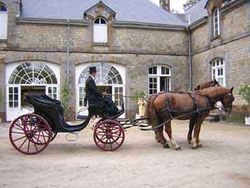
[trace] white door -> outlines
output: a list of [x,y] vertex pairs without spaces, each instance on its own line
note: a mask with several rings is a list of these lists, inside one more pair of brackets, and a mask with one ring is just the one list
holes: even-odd
[[7,98],[6,102],[7,112],[6,110],[7,121],[11,121],[18,117],[20,115],[21,107],[21,102],[20,98],[21,98],[20,86],[7,86]]

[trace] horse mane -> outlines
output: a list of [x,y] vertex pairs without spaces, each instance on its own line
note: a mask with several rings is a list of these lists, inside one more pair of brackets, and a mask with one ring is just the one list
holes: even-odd
[[231,92],[231,90],[227,88],[219,86],[214,86],[216,87],[211,87],[200,90],[195,91],[195,93],[202,95],[207,96],[211,98],[216,97],[218,96],[227,94]]

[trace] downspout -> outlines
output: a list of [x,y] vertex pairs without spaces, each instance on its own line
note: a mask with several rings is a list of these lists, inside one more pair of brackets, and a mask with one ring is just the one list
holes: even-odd
[[69,77],[70,61],[70,21],[71,20],[67,19],[67,23],[66,34],[66,41],[67,39],[66,46],[66,53],[67,57],[66,60],[67,58],[66,63],[66,73],[65,78],[68,85],[69,85]]
[[189,26],[191,23],[190,19],[190,15],[188,15],[188,24],[187,28],[188,40],[188,56],[189,72],[189,90],[192,90],[193,86],[193,82],[192,69],[193,69],[192,62],[192,41],[191,30]]

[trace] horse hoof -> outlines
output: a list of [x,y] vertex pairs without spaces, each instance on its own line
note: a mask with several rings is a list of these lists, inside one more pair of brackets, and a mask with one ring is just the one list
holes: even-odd
[[199,147],[203,147],[203,145],[199,143],[197,146]]
[[191,140],[187,139],[189,140],[187,140],[188,144],[191,144]]
[[164,145],[163,143],[163,148],[170,148],[168,144],[169,143],[165,143]]
[[181,147],[180,146],[176,146],[175,149],[176,150],[181,150]]
[[192,149],[198,149],[198,145],[196,144],[192,146]]

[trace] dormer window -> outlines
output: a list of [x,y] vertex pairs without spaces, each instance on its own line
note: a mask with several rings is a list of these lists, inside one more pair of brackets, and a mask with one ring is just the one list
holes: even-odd
[[94,20],[93,28],[94,26],[93,31],[94,44],[95,43],[107,43],[108,41],[108,28],[106,19],[102,17],[100,17]]
[[0,41],[1,39],[3,40],[7,39],[7,30],[8,16],[7,9],[4,5],[0,4]]
[[216,8],[213,13],[213,17],[212,15],[213,19],[213,37],[218,37],[220,34],[220,9],[218,8]]

